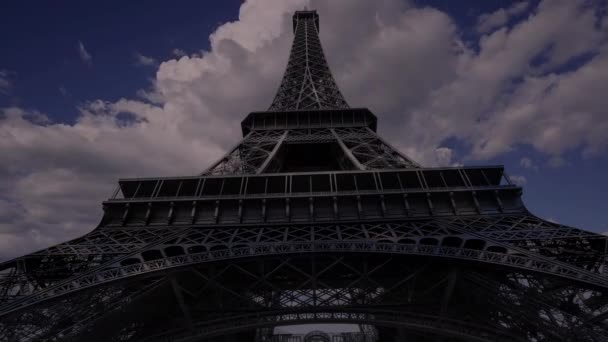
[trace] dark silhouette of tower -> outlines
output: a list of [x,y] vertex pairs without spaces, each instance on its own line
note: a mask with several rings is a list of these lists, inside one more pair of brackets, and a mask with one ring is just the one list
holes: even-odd
[[606,268],[607,237],[543,220],[528,212],[521,200],[521,187],[511,183],[500,166],[425,168],[414,162],[376,134],[376,116],[366,108],[349,108],[331,74],[319,40],[319,18],[315,11],[297,11],[293,17],[294,40],[284,78],[268,111],[250,113],[242,122],[243,139],[199,177],[120,179],[117,192],[103,204],[104,216],[98,227],[85,236],[0,264],[0,341],[202,341],[267,341],[275,326],[306,323],[352,323],[374,328],[380,341],[607,341],[608,298]]

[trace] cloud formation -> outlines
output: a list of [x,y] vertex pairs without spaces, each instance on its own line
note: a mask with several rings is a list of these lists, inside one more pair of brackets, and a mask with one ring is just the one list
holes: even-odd
[[[481,36],[478,43],[480,49],[465,48],[457,54],[453,76],[429,93],[426,101],[421,106],[414,106],[405,122],[416,140],[432,146],[449,137],[459,139],[470,147],[466,159],[471,160],[485,160],[513,150],[517,144],[527,144],[552,157],[558,158],[566,151],[582,148],[586,156],[605,149],[608,137],[603,132],[608,124],[608,118],[603,114],[607,99],[601,95],[601,84],[608,82],[608,54],[606,42],[608,35],[606,20],[598,20],[596,10],[581,1],[547,1],[540,4],[531,15],[508,28],[503,27],[490,34]],[[571,24],[563,25],[567,20]]]
[[527,182],[527,180],[525,176],[519,175],[510,175],[509,178],[510,181],[515,184],[519,186],[524,186]]
[[184,50],[177,48],[176,48],[172,50],[172,54],[177,57],[181,57],[187,55],[187,54]]
[[[380,117],[379,133],[423,165],[453,165],[462,161],[444,141],[454,139],[464,145],[463,160],[485,160],[513,150],[520,144],[527,144],[553,160],[560,160],[564,152],[579,148],[589,157],[605,149],[608,137],[607,97],[602,93],[602,85],[608,84],[608,23],[585,1],[544,1],[526,15],[511,8],[503,9],[513,20],[496,20],[472,42],[464,40],[456,23],[447,14],[432,8],[417,8],[397,0],[379,2],[342,0],[331,1],[303,0],[276,1],[250,0],[242,3],[237,21],[222,24],[210,36],[210,50],[161,61],[150,89],[139,92],[146,100],[125,98],[115,102],[100,100],[81,105],[75,124],[55,123],[41,113],[20,108],[3,108],[0,113],[0,154],[7,158],[0,168],[0,259],[21,254],[89,232],[100,220],[100,202],[110,194],[117,178],[172,175],[192,175],[201,172],[240,137],[239,121],[249,112],[268,108],[287,62],[292,35],[291,15],[296,8],[317,8],[321,16],[320,33],[329,64],[350,105],[368,107]],[[79,41],[80,57],[90,65],[92,58]],[[492,13],[480,16],[478,23],[491,21]]]
[[135,56],[136,61],[136,65],[143,66],[153,66],[157,65],[157,62],[154,58],[143,55],[139,53],[136,53]]
[[81,41],[78,41],[78,50],[79,56],[82,62],[87,65],[90,66],[92,65],[92,56],[86,49],[84,45]]
[[495,29],[505,25],[511,17],[516,16],[525,12],[529,5],[529,2],[525,1],[515,2],[511,7],[505,9],[502,8],[490,14],[485,14],[481,15],[478,19],[477,30],[480,33],[487,33]]
[[520,159],[520,166],[526,169],[529,169],[538,170],[538,166],[536,165],[534,161],[527,157],[524,157]]

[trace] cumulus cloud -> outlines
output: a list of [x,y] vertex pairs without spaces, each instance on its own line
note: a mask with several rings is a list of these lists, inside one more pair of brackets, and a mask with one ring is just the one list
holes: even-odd
[[89,66],[93,65],[92,64],[92,56],[86,49],[84,45],[81,41],[78,41],[78,51],[81,61],[85,64]]
[[0,70],[0,94],[2,94],[7,95],[12,87],[12,83],[9,78],[9,72],[6,70]]
[[[288,58],[292,37],[291,13],[306,6],[319,10],[321,39],[332,71],[351,106],[367,106],[379,116],[379,134],[423,165],[453,165],[454,150],[443,142],[453,138],[467,147],[463,153],[469,161],[487,159],[515,149],[518,144],[527,144],[557,161],[563,152],[580,147],[589,157],[605,148],[608,119],[603,112],[608,100],[601,92],[608,80],[607,21],[598,21],[593,7],[577,1],[542,1],[526,19],[515,16],[507,28],[504,22],[474,42],[464,41],[456,24],[447,14],[432,8],[416,8],[398,0],[380,2],[341,0],[332,1],[302,0],[277,1],[249,0],[241,5],[238,20],[220,25],[210,36],[210,49],[198,55],[184,55],[160,62],[151,88],[138,92],[144,100],[126,98],[113,102],[99,100],[82,105],[75,124],[53,123],[44,114],[19,108],[4,108],[0,114],[0,153],[6,161],[0,167],[0,208],[0,244],[0,259],[14,256],[86,233],[99,222],[100,202],[110,194],[117,178],[172,175],[192,175],[201,172],[240,137],[239,121],[250,111],[267,109],[277,88]],[[576,68],[563,68],[576,58]]]
[[[0,224],[0,260],[15,256],[81,235],[91,230],[99,221],[101,210],[100,202],[111,193],[119,177],[186,175],[198,174],[223,153],[226,148],[238,140],[240,133],[238,122],[250,111],[267,107],[278,84],[287,58],[291,34],[289,13],[300,7],[298,3],[281,2],[265,21],[255,19],[256,13],[264,10],[265,3],[249,2],[243,5],[241,17],[247,24],[228,23],[211,36],[211,50],[201,57],[165,61],[159,68],[153,87],[149,92],[160,104],[126,98],[115,102],[95,101],[79,107],[79,116],[74,124],[55,123],[43,120],[43,114],[18,108],[3,108],[0,113],[0,155],[4,156],[0,170],[0,192],[4,201],[0,206],[7,212]],[[260,34],[267,32],[269,36],[257,42],[259,46],[250,51],[243,48],[239,34],[242,26]],[[277,63],[273,55],[282,56],[283,60]],[[124,121],[125,113],[132,119]]]
[[153,66],[157,65],[157,62],[154,58],[140,54],[141,53],[136,53],[135,56],[136,61],[136,65],[143,66]]
[[[567,150],[583,148],[585,154],[591,155],[604,148],[608,138],[605,134],[608,118],[603,114],[608,100],[601,93],[602,85],[608,82],[608,53],[606,43],[608,29],[598,24],[595,11],[584,2],[572,1],[549,1],[540,3],[534,14],[509,29],[502,27],[491,34],[480,37],[478,51],[466,48],[457,55],[454,76],[432,91],[423,105],[414,107],[405,122],[413,139],[426,145],[436,146],[447,137],[456,138],[470,145],[468,159],[488,159],[514,149],[516,144],[529,144],[541,152],[557,157]],[[581,58],[585,62],[578,65],[571,62]],[[566,21],[572,22],[567,26],[562,25]]]
[[511,7],[505,9],[502,8],[490,14],[483,14],[478,18],[477,29],[478,33],[486,33],[491,31],[506,24],[510,17],[516,16],[524,12],[529,6],[529,2],[524,1],[514,3]]
[[[0,233],[14,236],[10,239],[0,239],[8,244],[0,247],[0,258],[18,254],[77,236],[92,229],[99,219],[101,210],[100,202],[110,194],[117,178],[143,176],[181,174],[196,174],[212,159],[218,156],[222,149],[211,140],[194,139],[190,136],[184,137],[172,119],[158,108],[139,102],[123,100],[114,103],[94,102],[80,109],[81,113],[74,125],[52,123],[42,114],[15,108],[4,109],[0,114],[0,152],[3,156],[3,166],[0,170],[0,191],[10,204],[10,220],[0,222]],[[136,113],[134,120],[124,121],[120,116],[125,113]]]

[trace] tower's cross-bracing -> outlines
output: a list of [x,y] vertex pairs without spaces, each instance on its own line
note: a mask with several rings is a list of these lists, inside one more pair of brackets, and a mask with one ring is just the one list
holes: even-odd
[[103,203],[104,217],[96,229],[79,238],[0,264],[0,341],[318,341],[330,339],[325,332],[289,336],[273,332],[275,327],[311,323],[347,323],[361,326],[360,334],[331,334],[332,342],[369,341],[608,341],[608,278],[606,274],[607,236],[546,221],[528,212],[521,200],[522,189],[508,180],[501,166],[423,168],[376,134],[377,118],[368,108],[349,108],[332,75],[319,40],[319,17],[315,11],[297,11],[292,18],[295,36],[285,74],[269,110],[250,113],[241,123],[243,139],[199,176],[120,179],[116,193]]
[[286,71],[278,91],[269,109],[271,111],[284,111],[349,108],[334,80],[325,58],[319,38],[319,18],[316,11],[300,11],[293,16],[293,30],[295,35]]

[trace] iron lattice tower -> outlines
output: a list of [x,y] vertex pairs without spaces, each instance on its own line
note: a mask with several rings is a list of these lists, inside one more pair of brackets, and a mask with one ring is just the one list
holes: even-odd
[[[361,324],[372,341],[607,341],[608,298],[606,268],[607,237],[598,234],[542,220],[529,212],[521,201],[521,187],[510,183],[501,166],[424,168],[409,159],[376,135],[376,117],[367,108],[349,108],[331,74],[318,39],[319,23],[316,11],[297,11],[293,18],[295,36],[287,69],[276,96],[268,111],[251,113],[242,121],[243,140],[199,177],[122,179],[115,194],[103,203],[104,217],[96,229],[79,238],[0,264],[0,341],[142,341],[255,340],[296,341],[288,336],[271,336],[273,327],[288,324],[331,322]],[[346,334],[335,341],[353,341]]]

